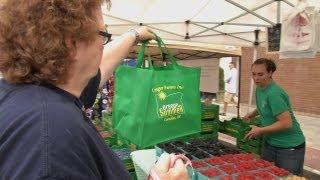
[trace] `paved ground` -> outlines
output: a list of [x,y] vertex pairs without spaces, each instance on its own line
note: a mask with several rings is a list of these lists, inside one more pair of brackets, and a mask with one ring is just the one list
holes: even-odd
[[[307,148],[306,146],[305,163],[305,176],[309,179],[320,179],[320,142],[319,138],[320,134],[320,120],[319,116],[315,115],[307,115],[309,116],[303,115],[299,115],[302,114],[297,112],[295,114],[300,124],[306,138],[306,142]],[[228,107],[227,116],[220,116],[220,120],[229,120],[237,114],[236,107],[232,105]],[[240,112],[240,116],[241,116],[245,115],[248,109],[248,107],[244,105],[241,105]],[[229,137],[224,137],[222,138],[226,138],[233,142],[233,139]],[[221,108],[219,109],[222,109],[222,105]]]

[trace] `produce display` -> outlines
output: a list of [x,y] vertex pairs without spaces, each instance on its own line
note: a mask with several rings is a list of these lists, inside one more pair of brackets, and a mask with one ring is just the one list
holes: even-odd
[[215,178],[220,179],[243,180],[261,180],[259,179],[268,180],[278,179],[281,177],[286,177],[290,175],[289,172],[281,168],[275,166],[271,163],[267,161],[263,160],[255,159],[252,154],[239,153],[241,154],[233,154],[223,155],[219,157],[215,157],[193,160],[192,161],[193,168],[197,171],[198,175],[198,179],[202,179]]
[[[180,141],[175,141],[167,143],[159,144],[156,149],[160,149],[166,152],[171,153],[183,153],[190,159],[202,159],[211,157],[215,156],[219,156],[229,154],[235,154],[240,153],[240,151],[233,147],[224,143],[218,141],[214,139],[191,139],[193,140],[185,141],[186,142]],[[160,152],[160,154],[163,152],[160,150],[159,154]]]
[[[179,153],[184,154],[192,161],[192,165],[195,172],[195,180],[221,179],[222,180],[268,180],[274,179],[297,180],[304,180],[305,178],[292,175],[284,169],[275,166],[270,162],[261,159],[257,159],[253,154],[245,153],[247,152],[259,154],[262,144],[262,139],[258,137],[250,140],[244,138],[244,134],[250,130],[250,126],[244,123],[238,118],[234,118],[229,121],[221,122],[214,115],[213,110],[216,111],[216,106],[203,109],[203,113],[206,113],[206,119],[201,119],[202,128],[201,132],[168,142],[159,144],[155,148],[158,156],[164,152],[171,153]],[[125,165],[133,179],[136,179],[134,166],[130,156],[130,152],[137,149],[129,141],[118,136],[112,129],[112,115],[107,109],[113,107],[106,105],[102,115],[102,119],[99,124],[95,124],[99,129],[101,135],[105,141],[114,151],[119,157]],[[237,146],[236,146],[217,140],[218,130],[234,137],[237,139]],[[111,93],[102,94],[102,98],[112,98],[113,94],[112,89]],[[255,119],[253,124],[259,126],[259,119]],[[207,107],[202,105],[202,108]],[[215,119],[209,119],[213,117]]]
[[290,173],[284,169],[275,166],[270,162],[260,159],[256,159],[253,154],[242,153],[231,145],[223,142],[212,139],[207,139],[203,140],[199,139],[194,139],[187,141],[174,141],[160,144],[155,148],[158,155],[164,152],[173,153],[182,153],[191,159],[193,167],[197,175],[197,179],[202,180],[210,179],[241,180],[270,180],[290,177]]
[[102,105],[102,110],[104,110],[111,114],[112,110],[112,105],[114,93],[114,76],[111,76],[107,83],[103,85],[101,93]]

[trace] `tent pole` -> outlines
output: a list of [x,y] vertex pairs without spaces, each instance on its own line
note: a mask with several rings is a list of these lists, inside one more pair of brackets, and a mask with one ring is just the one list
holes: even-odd
[[284,2],[289,5],[289,6],[294,7],[294,4],[293,4],[287,0],[281,0]]
[[[260,30],[256,30],[254,31],[255,33],[255,39],[253,53],[253,57],[252,62],[254,62],[257,58],[257,54],[259,43],[259,34]],[[250,78],[250,83],[251,81],[250,85],[249,100],[248,104],[247,113],[251,112],[250,111],[251,106],[252,106],[253,90],[254,83],[252,78]]]
[[[219,33],[221,34],[217,34],[220,35],[224,35],[239,39],[241,39],[241,40],[253,43],[252,41],[248,40],[247,39],[232,35],[232,34],[225,33],[221,31],[215,30],[211,30]],[[196,36],[189,36],[190,38],[193,37],[205,37],[212,36],[216,36],[218,35],[216,34],[212,35],[208,35]],[[194,23],[190,22],[193,24],[200,27],[206,28],[208,28],[199,24]]]
[[154,27],[149,25],[144,25],[154,30],[156,30],[170,34],[178,36],[184,38],[184,36],[176,33],[172,32],[162,29]]
[[[249,99],[249,103],[247,111],[248,114],[251,110],[250,109],[252,105],[253,91],[253,86],[254,84],[252,78],[250,78],[250,86]],[[254,45],[253,56],[253,62],[257,57],[257,47],[258,46]]]
[[[157,23],[142,23],[145,25],[161,25],[165,24],[163,25],[174,24],[183,24],[183,22],[159,22]],[[139,26],[140,24],[141,23],[136,23],[132,22],[134,23],[122,24],[110,24],[107,26]]]
[[185,20],[186,30],[185,39],[190,39],[189,34],[189,26],[190,22],[188,19],[186,22]]
[[[260,27],[270,27],[270,25],[260,24],[256,24],[242,23],[238,23],[222,22],[204,22],[196,21],[192,21],[192,23],[203,24],[210,24],[229,25],[243,26],[247,26]],[[210,28],[206,28],[209,30],[210,30]]]
[[280,22],[280,20],[281,16],[280,18],[281,14],[281,1],[279,0],[277,2],[277,24],[281,23]]
[[[203,37],[210,36],[214,36],[227,35],[225,34],[230,35],[235,35],[239,34],[252,33],[252,31],[240,31],[242,32],[238,31],[240,32],[225,33],[222,33],[222,32],[219,34],[204,35],[195,36],[198,37]],[[250,41],[253,43],[255,42]]]
[[225,0],[225,1],[230,3],[239,8],[255,16],[268,23],[272,25],[274,25],[274,23],[270,20],[262,16],[247,8],[231,0]]
[[[208,31],[211,30],[213,30],[218,27],[222,25],[220,24],[217,25],[201,31],[190,36],[190,38],[191,38],[198,35]],[[274,0],[271,0],[259,6],[252,9],[251,10],[251,11],[255,11],[269,5],[270,4],[274,3]],[[248,12],[245,12],[241,14],[226,21],[224,23],[230,22],[243,16],[249,14]]]
[[237,110],[237,117],[240,118],[240,103],[241,97],[240,99],[241,95],[241,56],[239,56],[238,59],[238,95]]

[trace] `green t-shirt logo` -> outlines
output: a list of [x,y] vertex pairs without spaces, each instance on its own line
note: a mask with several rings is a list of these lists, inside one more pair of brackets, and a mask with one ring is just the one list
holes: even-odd
[[262,101],[261,103],[261,107],[264,108],[266,108],[267,104],[267,102],[266,101]]
[[162,91],[157,94],[156,95],[157,109],[158,117],[162,118],[166,121],[174,120],[180,118],[183,113],[185,112],[182,100],[183,96],[184,95],[180,92],[169,94],[168,95],[164,92]]

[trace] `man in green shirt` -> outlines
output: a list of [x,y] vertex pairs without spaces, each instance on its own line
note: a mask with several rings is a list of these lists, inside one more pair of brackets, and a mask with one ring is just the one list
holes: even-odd
[[260,135],[264,135],[265,145],[262,151],[262,158],[275,163],[275,165],[286,169],[296,175],[302,175],[303,171],[303,167],[305,150],[305,138],[299,124],[294,116],[289,98],[286,92],[273,81],[272,76],[276,69],[275,63],[269,59],[262,58],[256,60],[251,67],[253,79],[257,86],[256,91],[256,102],[257,108],[252,112],[247,114],[244,118],[245,120],[249,121],[259,114],[261,117],[261,123],[262,127],[253,126],[251,131],[245,136],[248,138],[252,138]]

